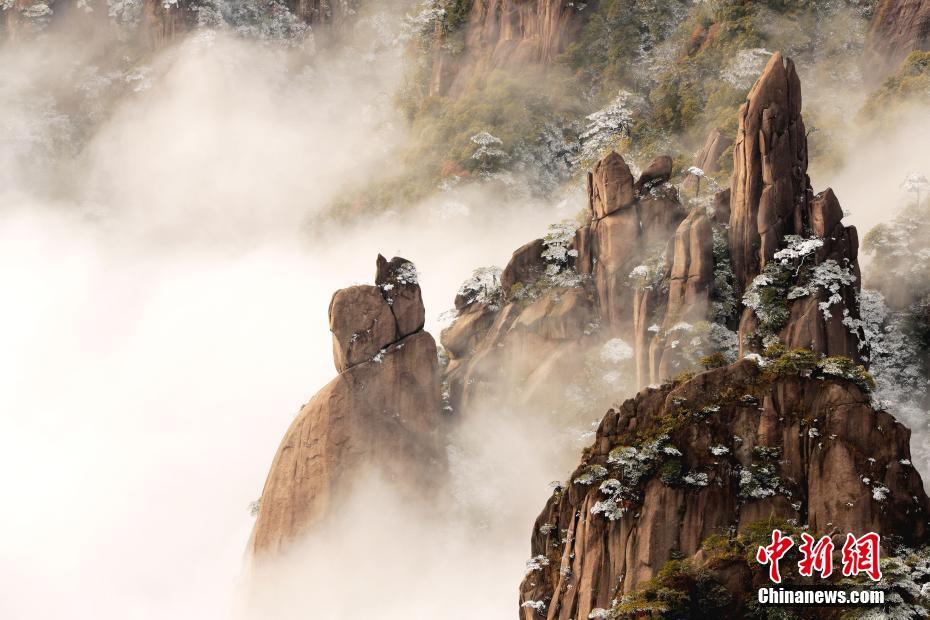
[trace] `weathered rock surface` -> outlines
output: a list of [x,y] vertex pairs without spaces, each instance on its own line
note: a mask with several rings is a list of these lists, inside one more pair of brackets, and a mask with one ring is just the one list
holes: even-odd
[[[861,289],[861,274],[857,258],[858,248],[858,237],[855,227],[846,227],[841,223],[843,211],[832,190],[828,189],[812,198],[810,205],[810,229],[813,235],[824,240],[824,246],[818,250],[814,258],[814,265],[821,265],[830,259],[840,266],[849,268],[856,280],[853,284],[840,287],[838,304],[830,303],[831,292],[823,289],[791,305],[791,315],[785,328],[780,335],[783,343],[790,348],[805,348],[828,355],[840,355],[859,361],[862,352],[856,330],[851,329],[845,324],[850,320],[854,321],[860,319],[858,296]],[[828,310],[829,319],[820,306],[827,303],[843,310]]]
[[397,334],[400,339],[422,329],[425,323],[425,310],[416,270],[412,262],[396,256],[389,261],[379,254],[377,260],[376,286],[381,289],[382,294],[396,320]]
[[[705,175],[713,176],[720,171],[720,158],[733,143],[732,138],[724,134],[720,128],[711,131],[700,151],[696,154],[693,165],[701,170]],[[701,178],[689,173],[683,184],[687,192],[696,194],[701,189]]]
[[[579,233],[587,238],[591,255],[578,253],[579,273],[590,273],[597,291],[600,319],[617,335],[627,332],[632,322],[632,302],[634,295],[630,282],[630,274],[635,267],[651,260],[659,260],[678,225],[685,219],[687,212],[678,200],[677,190],[667,184],[637,183],[645,191],[632,194],[628,203],[625,191],[608,191],[618,185],[608,183],[613,177],[607,175],[605,170],[621,171],[628,168],[620,156],[612,153],[604,161],[613,160],[609,166],[595,167],[592,184],[595,189],[601,185],[606,189],[592,191],[590,205],[592,217],[588,232]],[[633,185],[631,176],[628,182]]]
[[887,544],[920,545],[930,537],[930,504],[917,471],[909,464],[909,431],[887,413],[871,409],[867,394],[847,380],[767,374],[752,361],[747,360],[704,373],[684,382],[646,390],[605,415],[592,445],[564,489],[557,489],[534,525],[531,552],[540,568],[529,572],[521,587],[520,603],[542,601],[545,611],[538,614],[532,606],[520,607],[524,620],[586,618],[596,608],[611,610],[612,601],[641,587],[672,559],[690,559],[695,566],[708,568],[734,598],[726,617],[738,617],[762,569],[748,565],[743,555],[722,557],[704,543],[712,534],[739,546],[756,522],[807,524],[811,533],[835,535],[841,547],[846,532],[880,531]]
[[[634,346],[633,370],[638,386],[659,383],[683,371],[691,370],[729,339],[735,351],[723,351],[730,359],[763,349],[774,337],[790,347],[810,348],[818,354],[846,356],[857,362],[864,357],[858,326],[858,243],[856,229],[843,226],[841,205],[830,189],[814,197],[807,175],[807,143],[801,111],[800,84],[792,62],[775,53],[741,109],[738,134],[733,147],[733,187],[716,193],[711,206],[684,207],[670,179],[674,164],[668,156],[656,157],[636,181],[622,156],[610,152],[588,175],[589,222],[576,230],[570,266],[578,276],[575,295],[567,297],[565,287],[545,285],[545,242],[539,238],[516,251],[501,278],[506,301],[500,309],[469,310],[446,334],[452,359],[447,374],[454,407],[469,399],[467,394],[504,377],[525,386],[528,375],[540,376],[540,368],[575,376],[583,370],[583,354],[616,337]],[[791,239],[814,239],[818,251],[800,262],[808,268],[852,275],[834,287],[835,282],[791,281],[780,295],[785,315],[781,320],[761,327],[757,310],[742,303],[744,294]],[[712,134],[706,149],[716,161],[729,140]],[[555,360],[561,350],[564,354],[560,363],[527,364],[521,356],[536,360]],[[559,327],[550,328],[542,312],[556,312]],[[512,334],[521,333],[518,344]]]
[[[444,331],[441,340],[451,359],[445,374],[453,410],[470,409],[477,400],[495,392],[494,385],[516,384],[520,402],[550,402],[554,393],[586,372],[586,357],[613,337],[632,342],[636,291],[629,278],[633,269],[647,261],[664,262],[670,239],[688,214],[668,180],[673,166],[670,157],[658,156],[637,181],[621,156],[612,152],[596,165],[588,179],[589,223],[576,230],[567,265],[556,265],[545,258],[546,243],[539,238],[516,250],[501,276],[504,302],[498,309],[479,304],[466,306],[463,298],[457,299],[458,319]],[[707,260],[697,247],[708,248],[710,238],[695,240],[695,274],[705,275]],[[691,284],[684,287],[681,300],[696,298],[699,276],[686,273]],[[546,275],[550,266],[571,274],[572,284],[560,283]],[[696,216],[697,228],[703,230],[707,221]]]
[[632,205],[635,198],[634,189],[634,178],[628,166],[621,156],[615,152],[611,152],[602,160],[596,163],[592,171],[588,175],[589,202],[592,213],[594,219],[601,219],[612,213]]
[[[261,498],[259,514],[254,528],[252,551],[256,556],[283,551],[290,543],[329,516],[350,493],[356,476],[370,468],[399,488],[423,496],[436,486],[444,461],[440,433],[440,379],[437,349],[432,336],[422,330],[422,303],[418,285],[402,277],[413,268],[409,261],[396,258],[389,262],[379,256],[378,279],[382,286],[355,286],[335,292],[330,308],[330,322],[334,335],[334,356],[340,375],[324,387],[301,410],[284,437],[271,466]],[[382,293],[397,294],[402,288],[406,297],[395,297],[392,307]],[[405,306],[396,320],[391,308]],[[394,282],[397,286],[384,291],[383,284]]]
[[338,372],[342,372],[360,363],[372,360],[379,352],[398,339],[396,321],[389,305],[383,296],[379,287],[367,285],[361,285],[339,290],[333,295],[329,309],[329,322],[333,337],[334,361]]
[[[739,129],[734,146],[734,170],[731,184],[729,250],[737,291],[742,295],[784,244],[786,235],[821,237],[824,246],[816,252],[816,265],[832,259],[840,268],[853,270],[855,282],[843,284],[838,291],[819,290],[790,303],[790,317],[778,336],[788,347],[805,347],[825,355],[843,355],[859,361],[861,353],[857,333],[844,323],[860,318],[856,299],[860,286],[857,233],[855,228],[842,226],[842,209],[831,189],[814,197],[807,174],[807,141],[801,113],[800,83],[792,61],[775,53],[740,110]],[[740,354],[761,348],[759,342],[752,343],[758,325],[757,316],[749,307],[743,311],[739,330]],[[821,306],[835,295],[842,304],[836,312],[824,311]]]
[[930,0],[880,0],[875,10],[869,33],[869,49],[871,53],[867,58],[873,77],[883,77],[891,69],[895,67],[912,51],[930,51]]
[[660,185],[669,181],[672,175],[673,167],[673,161],[671,157],[667,155],[661,155],[654,158],[646,168],[642,172],[635,185],[636,191],[641,194],[655,186]]
[[513,288],[516,284],[530,285],[537,281],[545,270],[545,264],[542,257],[545,247],[542,239],[536,239],[517,249],[512,255],[511,259],[501,274],[501,285],[505,296],[510,296]]
[[734,146],[734,169],[731,183],[730,246],[731,260],[738,288],[742,292],[772,257],[786,234],[801,234],[809,196],[809,181],[807,175],[807,141],[801,113],[801,87],[793,62],[777,53],[772,56],[760,78],[751,89],[747,101],[740,109],[739,127]]
[[461,90],[475,77],[484,76],[498,68],[522,68],[527,66],[551,64],[576,38],[583,21],[583,10],[570,0],[475,0],[472,4],[464,27],[465,50],[457,55],[451,54],[443,47],[440,32],[432,62],[430,95],[440,95]]

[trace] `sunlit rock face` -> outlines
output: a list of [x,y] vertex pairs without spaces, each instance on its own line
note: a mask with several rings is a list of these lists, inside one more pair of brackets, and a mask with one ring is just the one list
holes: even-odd
[[876,74],[873,78],[882,76],[894,68],[911,52],[920,50],[925,51],[930,50],[930,0],[880,0],[875,10],[869,34],[869,50],[872,54],[866,59]]
[[[841,355],[857,361],[865,357],[857,297],[860,289],[857,229],[842,225],[843,211],[831,190],[814,195],[807,174],[807,138],[801,113],[801,86],[792,62],[775,53],[739,111],[739,128],[734,143],[732,188],[718,192],[710,204],[696,202],[686,207],[670,180],[675,166],[669,157],[659,155],[636,179],[621,155],[611,152],[588,173],[588,213],[585,224],[577,229],[564,257],[556,258],[553,239],[538,239],[517,250],[501,276],[501,299],[492,303],[458,304],[461,318],[442,335],[452,360],[446,374],[453,408],[461,407],[506,376],[520,383],[530,401],[536,388],[547,391],[555,379],[577,376],[587,353],[617,337],[632,347],[632,365],[623,372],[635,378],[634,387],[657,383],[699,366],[702,358],[719,351],[728,362],[778,340],[790,348],[808,348],[822,355]],[[728,141],[711,135],[707,158]]]
[[562,52],[576,39],[584,19],[583,7],[569,0],[473,0],[460,26],[463,49],[451,53],[442,39],[448,35],[438,31],[431,65],[430,95],[454,94],[466,88],[474,78],[484,76],[499,68],[513,68],[554,63]]
[[[641,588],[673,560],[689,560],[694,568],[707,569],[703,579],[726,604],[718,610],[722,617],[745,617],[745,606],[768,577],[762,569],[752,567],[737,548],[747,543],[760,524],[805,523],[812,534],[835,534],[840,548],[847,532],[880,532],[890,545],[920,546],[930,535],[930,506],[920,476],[910,463],[909,431],[889,414],[872,408],[867,394],[851,381],[770,374],[749,360],[709,371],[683,382],[644,391],[604,417],[594,441],[564,487],[556,489],[535,524],[531,537],[534,566],[521,584],[521,616],[524,620],[586,618],[597,610],[619,609],[621,597]],[[710,546],[707,541],[713,534],[728,542]]]
[[775,54],[750,92],[739,114],[739,127],[734,147],[734,170],[731,182],[730,248],[734,274],[740,290],[745,290],[751,279],[757,275],[779,247],[785,234],[801,232],[809,199],[809,180],[807,176],[807,141],[801,113],[801,87],[793,62]]
[[263,490],[251,548],[258,558],[283,551],[300,536],[331,515],[351,493],[357,476],[368,467],[401,490],[425,497],[441,479],[444,468],[441,437],[439,360],[432,335],[422,330],[424,309],[413,263],[396,257],[390,261],[378,256],[377,286],[355,286],[335,292],[330,307],[330,326],[333,333],[334,361],[340,374],[305,404],[285,435],[273,461]]
[[[500,387],[510,382],[520,387],[504,391],[509,397],[517,393],[522,404],[541,403],[563,397],[566,386],[581,385],[602,360],[613,369],[624,369],[632,389],[671,367],[668,359],[663,363],[664,350],[659,344],[649,360],[652,333],[647,331],[652,322],[663,323],[670,280],[675,281],[672,306],[677,313],[686,299],[702,319],[707,307],[710,229],[706,229],[707,219],[696,213],[689,222],[677,268],[672,254],[676,232],[689,216],[669,181],[673,164],[668,156],[657,157],[636,179],[621,155],[613,152],[596,164],[588,178],[588,208],[584,226],[563,224],[545,238],[534,240],[517,249],[500,276],[498,293],[486,298],[461,294],[456,303],[458,315],[440,338],[451,359],[445,374],[452,410],[468,412],[481,398],[502,393]],[[639,285],[630,278],[644,262],[650,264],[650,275]],[[691,225],[706,235],[691,246]],[[634,357],[633,340],[641,343]]]
[[[859,339],[852,325],[859,317],[857,298],[861,283],[858,261],[858,236],[855,228],[842,226],[843,209],[830,189],[814,197],[807,174],[807,139],[801,112],[801,85],[792,61],[774,54],[739,112],[739,128],[734,146],[734,169],[731,183],[729,245],[730,255],[737,291],[757,299],[744,309],[739,330],[741,352],[761,349],[765,339],[778,337],[789,348],[804,347],[826,355],[841,355],[858,360],[861,356]],[[832,284],[800,297],[800,289],[766,293],[764,279],[770,281],[783,277],[776,267],[799,259],[815,266],[815,278],[830,279]],[[771,312],[790,312],[790,318],[767,321],[763,313],[760,320],[760,304],[768,304],[766,297],[787,297],[787,309],[772,308]],[[802,247],[803,239],[816,239],[813,245]],[[796,239],[793,247],[789,235]]]
[[[762,573],[745,556],[762,530],[801,525],[820,535],[833,535],[841,546],[847,532],[882,531],[888,551],[925,544],[930,536],[930,504],[909,452],[910,431],[890,415],[873,407],[868,393],[875,384],[858,362],[866,356],[859,310],[860,277],[856,229],[842,225],[843,210],[831,189],[814,196],[807,175],[807,143],[801,112],[800,84],[792,62],[776,53],[742,105],[734,148],[733,187],[716,195],[713,209],[694,208],[678,225],[664,255],[666,264],[653,285],[637,290],[634,340],[640,376],[668,380],[671,356],[680,355],[682,342],[671,323],[714,319],[732,327],[738,321],[739,354],[753,357],[649,388],[605,414],[594,441],[567,483],[557,488],[534,526],[531,569],[521,587],[521,614],[524,619],[614,618],[649,604],[649,588],[681,588],[684,604],[697,589],[704,593],[691,600],[704,614],[744,618],[754,590],[765,583]],[[623,196],[626,178],[616,163],[606,167],[614,185],[595,178],[593,196]],[[721,287],[732,287],[731,310],[720,315]],[[599,302],[610,304],[619,297],[598,287]],[[641,329],[657,317],[656,334],[650,338]],[[607,218],[623,211],[606,207]]]

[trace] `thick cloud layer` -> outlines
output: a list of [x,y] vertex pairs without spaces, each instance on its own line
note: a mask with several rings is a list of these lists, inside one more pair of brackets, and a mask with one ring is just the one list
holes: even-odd
[[[475,266],[505,263],[510,251],[565,214],[546,204],[504,204],[490,217],[471,217],[492,198],[479,192],[445,194],[406,215],[362,218],[355,226],[318,228],[314,216],[344,191],[386,166],[405,136],[389,102],[401,70],[396,49],[310,56],[299,50],[285,52],[216,35],[201,35],[134,67],[95,66],[94,50],[52,39],[0,51],[0,125],[6,129],[0,148],[0,277],[4,291],[0,314],[0,467],[7,508],[0,519],[7,535],[0,544],[0,612],[6,618],[229,618],[241,594],[243,558],[251,526],[248,503],[258,497],[277,444],[299,406],[335,374],[325,314],[335,288],[373,279],[376,253],[404,255],[419,265],[431,329]],[[513,525],[515,547],[503,576],[455,587],[485,591],[489,600],[512,600],[527,546],[527,526],[546,492],[548,476],[533,465],[520,470],[520,483],[533,491]],[[328,569],[318,591],[332,591],[342,577]],[[389,550],[372,543],[355,548],[371,560]],[[295,609],[302,616],[323,614],[322,600]],[[434,569],[450,560],[451,551],[436,554]],[[395,600],[398,614],[410,609],[407,596]],[[475,553],[507,558],[489,545]],[[98,119],[87,114],[92,104],[101,106]],[[461,539],[460,548],[473,548],[476,541]]]

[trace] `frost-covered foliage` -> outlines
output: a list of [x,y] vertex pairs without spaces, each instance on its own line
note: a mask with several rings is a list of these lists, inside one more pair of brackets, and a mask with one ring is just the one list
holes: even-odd
[[906,192],[915,194],[916,205],[919,207],[920,203],[920,198],[921,192],[926,191],[930,186],[927,176],[919,172],[913,171],[908,173],[901,185],[902,190]]
[[288,9],[287,5],[279,0],[203,0],[194,7],[200,23],[207,27],[217,27],[222,23],[229,26],[239,35],[257,40],[299,43],[309,34],[309,26]]
[[477,162],[479,171],[490,174],[499,170],[510,158],[510,154],[503,150],[503,141],[486,131],[483,131],[471,137],[471,141],[478,146],[477,147],[471,158]]
[[764,48],[751,48],[739,50],[721,74],[722,79],[733,86],[739,88],[749,88],[758,77],[772,53]]
[[617,96],[610,104],[587,117],[587,128],[580,136],[582,147],[580,162],[582,166],[589,166],[598,160],[621,140],[628,137],[633,126],[637,109],[643,104],[642,100],[628,91],[621,90]]
[[832,356],[821,360],[816,364],[819,371],[825,375],[842,378],[854,382],[867,392],[871,392],[875,387],[875,383],[874,379],[870,373],[866,371],[864,367],[856,363],[848,357],[840,356]]
[[759,322],[759,331],[764,343],[768,344],[786,324],[790,316],[787,301],[787,272],[776,263],[770,261],[760,274],[755,277],[745,292],[743,298],[743,304],[753,310]]
[[[627,502],[641,498],[640,483],[652,475],[663,461],[681,456],[681,452],[671,444],[669,435],[663,435],[638,447],[632,446],[617,446],[610,451],[607,462],[611,468],[609,472],[613,477],[603,482],[598,491],[606,497],[598,501],[591,507],[591,514],[601,515],[612,521],[620,519],[627,511]],[[675,482],[680,480],[676,475]]]
[[[851,285],[857,280],[849,265],[842,266],[832,259],[828,259],[814,268],[811,278],[806,287],[796,287],[789,292],[789,299],[794,299],[798,297],[814,294],[820,289],[827,291],[829,295],[828,299],[817,304],[823,315],[825,320],[832,318],[831,307],[844,303],[841,293],[842,287]],[[844,307],[844,315],[849,316],[848,309]]]
[[418,284],[418,274],[414,263],[408,261],[400,265],[393,273],[393,278],[399,285],[414,285]]
[[446,26],[446,19],[448,15],[443,0],[428,0],[419,5],[415,13],[409,14],[405,17],[403,34],[404,38],[421,38],[429,40],[436,34],[437,28],[441,30]]
[[[930,617],[930,548],[915,550],[901,548],[892,556],[882,557],[881,562],[882,579],[877,582],[869,582],[869,588],[885,591],[885,605],[881,607],[873,607],[853,610],[847,617],[857,620],[907,620]],[[847,585],[862,585],[850,579],[843,582]]]
[[591,507],[591,515],[602,515],[610,521],[620,520],[627,511],[627,507],[623,503],[623,499],[631,493],[631,489],[618,480],[612,478],[602,483],[598,490],[607,497],[598,501]]
[[427,0],[418,5],[413,13],[408,13],[404,20],[401,34],[402,40],[414,40],[418,42],[422,49],[429,49],[437,43],[444,44],[447,51],[454,51],[449,41],[443,41],[444,37],[457,30],[465,21],[470,4],[470,0]]
[[543,194],[554,191],[563,183],[570,179],[575,170],[575,163],[580,155],[581,147],[577,137],[581,124],[573,119],[558,118],[544,121],[538,132],[535,140],[520,141],[512,150],[513,168],[531,181],[532,185]]
[[36,23],[44,25],[48,23],[53,14],[52,8],[44,2],[35,2],[22,9],[22,16]]
[[705,359],[715,355],[719,356],[723,365],[736,361],[738,353],[738,335],[724,325],[715,322],[700,321],[693,323],[677,322],[665,330],[655,327],[656,337],[665,342],[668,349],[675,351],[676,355],[670,358],[669,372],[680,372],[702,365]]
[[601,347],[600,354],[600,359],[606,362],[616,364],[631,359],[634,354],[634,349],[622,339],[615,338],[608,341]]
[[634,267],[628,275],[629,281],[631,286],[639,289],[664,290],[668,287],[665,255],[664,248],[654,250],[643,263]]
[[606,476],[608,472],[606,468],[601,465],[597,465],[595,464],[587,468],[577,477],[573,481],[575,484],[590,485]]
[[108,16],[116,23],[120,25],[134,25],[138,23],[142,16],[143,4],[142,0],[107,0]]
[[499,310],[504,300],[504,296],[500,279],[502,271],[499,267],[492,266],[479,268],[474,270],[471,277],[464,281],[458,291],[458,295],[461,299],[463,307],[476,303],[483,303],[493,311]]
[[706,487],[709,482],[708,474],[701,472],[690,472],[683,476],[682,479],[683,483],[690,486],[701,487]]
[[543,238],[544,249],[542,253],[542,257],[546,264],[544,285],[560,287],[574,287],[582,284],[582,278],[571,265],[573,259],[578,256],[577,249],[569,248],[575,236],[577,224],[574,220],[565,220],[556,224],[550,225],[547,233]]
[[636,485],[649,474],[656,463],[665,456],[680,456],[681,452],[670,443],[669,435],[663,435],[644,444],[638,448],[631,446],[620,446],[611,450],[608,456],[607,462],[614,467],[620,476],[631,485]]
[[913,300],[918,299],[930,292],[930,218],[924,210],[915,206],[908,206],[891,222],[877,225],[864,238],[864,250],[873,257],[872,273],[880,274],[880,280],[876,280],[877,287],[890,298],[901,298],[901,303],[894,305],[903,306]]
[[864,288],[860,296],[861,319],[855,325],[861,335],[863,349],[869,352],[869,369],[874,378],[875,388],[872,395],[873,403],[876,407],[889,411],[912,430],[911,448],[913,457],[925,479],[930,469],[930,412],[927,405],[930,400],[930,378],[927,373],[924,346],[909,324],[910,318],[907,311],[895,311],[889,308],[882,293]]
[[[813,237],[806,238],[795,235],[785,235],[784,245],[764,267],[762,273],[756,276],[744,294],[743,303],[754,311],[759,322],[759,332],[765,345],[775,342],[778,333],[789,320],[789,301],[825,292],[829,297],[818,305],[826,320],[831,319],[834,306],[843,304],[842,290],[855,282],[856,278],[849,264],[841,265],[831,258],[815,265],[815,251],[823,245],[823,240]],[[842,307],[843,316],[849,316],[849,308]]]
[[797,260],[803,261],[804,259],[823,246],[823,240],[817,237],[812,237],[806,238],[796,235],[785,235],[784,240],[787,245],[786,247],[775,252],[773,259],[786,266]]
[[927,379],[930,375],[930,222],[925,207],[914,204],[906,207],[890,222],[876,226],[865,236],[864,249],[874,257],[869,271],[877,275],[871,283],[881,294],[864,291],[861,296],[862,318],[856,325],[864,342],[871,349],[870,370],[874,373],[876,384],[874,396],[876,405],[888,410],[912,430],[912,455],[925,480],[930,476],[930,392]]
[[544,601],[538,600],[529,600],[522,603],[521,607],[534,609],[537,613],[541,613],[545,610],[547,605]]
[[537,571],[542,570],[542,568],[550,564],[550,560],[543,555],[537,555],[532,558],[526,562],[526,570],[527,574]]
[[779,448],[760,446],[756,446],[753,450],[751,464],[747,467],[743,467],[738,470],[739,482],[739,496],[748,500],[763,499],[777,494],[790,495],[778,475],[778,464],[781,453]]
[[925,400],[930,381],[922,369],[918,342],[906,332],[906,327],[903,323],[904,318],[900,312],[891,312],[880,292],[863,288],[860,298],[861,327],[864,339],[863,348],[868,347],[870,370],[875,377],[876,383],[875,397],[881,406],[895,407],[910,402],[917,402]]
[[[310,33],[310,27],[292,12],[285,3],[278,0],[192,0],[185,6],[194,14],[197,27],[208,29],[228,28],[241,36],[261,41],[268,41],[288,43],[299,43]],[[125,27],[138,26],[143,12],[143,0],[107,0],[108,15],[113,23]],[[167,0],[161,4],[166,12],[179,10],[177,0]]]
[[716,322],[725,323],[734,316],[738,308],[734,283],[735,279],[730,259],[726,230],[715,226],[713,230],[714,282],[711,300],[713,315]]

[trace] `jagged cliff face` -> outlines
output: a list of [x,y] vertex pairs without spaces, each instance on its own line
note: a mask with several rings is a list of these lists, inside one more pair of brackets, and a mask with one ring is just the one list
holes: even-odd
[[463,26],[464,32],[457,35],[462,38],[464,48],[451,53],[444,44],[444,32],[438,31],[432,61],[432,74],[429,95],[440,95],[465,89],[474,77],[485,75],[498,68],[519,68],[528,64],[550,64],[576,37],[583,19],[582,10],[577,3],[566,0],[471,0],[468,14]]
[[441,436],[439,364],[435,342],[430,334],[423,331],[424,309],[413,263],[396,257],[390,261],[378,256],[376,286],[355,286],[335,292],[329,310],[335,365],[339,375],[306,403],[286,433],[274,458],[264,488],[253,533],[252,552],[260,559],[284,550],[299,537],[333,514],[351,493],[357,477],[371,467],[383,478],[423,498],[440,482],[444,459]]
[[772,257],[781,244],[784,235],[801,233],[805,224],[804,217],[809,201],[809,180],[807,176],[807,141],[801,114],[801,95],[800,82],[792,61],[783,61],[780,54],[774,54],[763,74],[753,87],[739,113],[739,127],[734,148],[734,170],[731,183],[730,236],[731,258],[737,285],[742,292]]
[[[819,245],[813,257],[815,268],[825,272],[833,265],[845,275],[836,277],[836,291],[828,287],[794,302],[788,292],[790,318],[773,322],[761,339],[754,335],[765,331],[759,324],[760,308],[745,308],[739,327],[741,352],[753,349],[753,342],[775,337],[788,346],[809,348],[828,355],[841,355],[856,359],[860,357],[859,338],[850,326],[859,318],[857,297],[860,286],[858,259],[858,236],[855,227],[842,226],[843,210],[830,189],[814,197],[807,174],[807,141],[801,113],[801,94],[800,83],[792,61],[776,53],[748,95],[748,100],[740,109],[739,128],[734,146],[734,170],[731,183],[729,244],[736,289],[742,295],[772,279],[772,269],[766,270],[790,235],[800,239],[816,238]],[[841,309],[837,313],[829,310],[835,304]]]
[[[696,367],[701,357],[731,346],[743,355],[775,342],[859,360],[865,351],[859,324],[858,238],[855,228],[842,225],[843,211],[831,190],[814,196],[807,175],[807,146],[801,111],[800,84],[792,63],[775,54],[742,108],[734,150],[733,189],[719,192],[711,205],[685,208],[671,183],[672,160],[660,155],[635,180],[622,157],[614,152],[596,164],[588,178],[589,223],[577,229],[563,265],[553,260],[545,239],[536,240],[517,250],[501,277],[503,303],[459,304],[460,317],[441,337],[452,359],[447,375],[454,407],[467,406],[473,395],[506,376],[524,386],[530,401],[534,386],[549,386],[551,377],[577,375],[585,353],[617,337],[633,348],[637,387],[659,382]],[[566,276],[546,277],[563,269],[575,277],[566,287]],[[708,141],[711,152],[724,140],[718,136]]]
[[869,62],[884,72],[893,68],[912,51],[920,50],[925,51],[930,50],[930,0],[881,0],[876,8],[869,34],[870,55]]
[[[742,106],[735,143],[732,188],[717,194],[712,211],[696,208],[677,226],[658,285],[637,288],[634,329],[640,377],[668,379],[668,359],[678,348],[661,334],[674,332],[669,323],[709,318],[708,303],[723,284],[721,266],[742,299],[738,331],[740,356],[769,346],[767,358],[757,357],[647,390],[608,413],[569,483],[555,491],[533,529],[531,569],[521,587],[521,617],[557,619],[623,616],[651,603],[635,597],[676,582],[684,599],[693,595],[697,574],[705,591],[687,612],[744,618],[751,589],[764,583],[763,576],[745,555],[760,527],[769,531],[778,524],[800,524],[819,534],[878,531],[885,537],[887,549],[925,544],[930,534],[930,503],[910,462],[909,431],[887,413],[872,408],[867,391],[874,385],[857,363],[866,350],[860,341],[858,243],[856,229],[842,225],[843,211],[831,189],[814,196],[807,177],[807,143],[801,112],[800,84],[791,61],[775,54]],[[625,196],[626,183],[607,183],[591,195]],[[649,339],[641,327],[664,315],[660,331]],[[727,236],[725,256],[714,252],[714,234]],[[608,303],[625,297],[606,291]],[[607,179],[626,179],[614,171]],[[663,570],[661,583],[651,581]]]
[[[687,214],[668,180],[672,161],[661,156],[635,180],[623,159],[614,152],[598,164],[588,178],[590,223],[569,234],[563,247],[548,239],[538,239],[516,250],[501,276],[502,299],[491,302],[458,300],[459,315],[453,324],[443,332],[441,340],[451,359],[446,374],[453,410],[470,410],[482,396],[501,393],[500,386],[511,380],[520,386],[520,403],[543,402],[580,377],[586,369],[585,359],[618,337],[623,348],[635,325],[645,330],[644,319],[634,315],[634,302],[639,302],[639,294],[628,284],[631,271],[648,257],[661,259],[671,238]],[[612,361],[625,362],[626,354]]]
[[[621,611],[616,600],[642,586],[672,560],[690,560],[693,567],[710,567],[712,577],[725,591],[729,604],[716,611],[723,617],[744,617],[747,594],[767,577],[741,557],[706,544],[713,534],[739,542],[759,524],[798,523],[819,534],[879,531],[888,543],[915,546],[926,542],[930,531],[930,504],[917,471],[909,464],[909,431],[888,414],[871,408],[867,394],[850,382],[770,373],[746,359],[732,366],[709,371],[682,383],[647,390],[605,415],[595,440],[566,486],[556,490],[535,524],[532,537],[533,567],[521,586],[521,616],[527,620],[608,617],[606,610]],[[588,616],[597,609],[605,610],[604,616]]]

